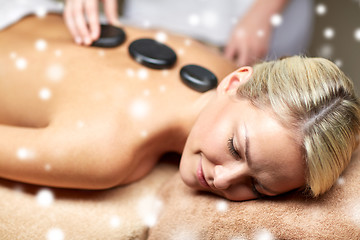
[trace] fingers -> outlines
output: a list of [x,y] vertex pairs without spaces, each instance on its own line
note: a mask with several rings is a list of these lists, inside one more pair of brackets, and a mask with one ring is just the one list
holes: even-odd
[[66,24],[70,32],[74,39],[77,44],[81,44],[82,42],[82,40],[80,34],[77,29],[74,19],[73,15],[74,1],[68,0],[66,3],[63,15]]
[[104,11],[107,18],[110,24],[115,25],[119,24],[118,15],[118,7],[117,0],[103,0]]
[[[69,29],[72,36],[77,44],[89,45],[95,40],[99,37],[100,33],[99,19],[98,12],[98,4],[97,0],[67,0],[64,12],[64,16],[66,24]],[[89,27],[88,27],[86,19],[87,17],[89,21]]]
[[251,50],[250,48],[244,45],[240,45],[239,48],[238,52],[237,57],[235,60],[237,66],[239,67],[247,65],[251,65],[252,63],[250,58],[251,58],[250,52]]
[[[73,19],[74,17],[75,24],[82,40],[82,43],[86,45],[90,45],[92,41],[90,36],[90,32],[87,26],[84,11],[85,13],[85,8],[84,4],[85,4],[90,1],[77,0],[74,4]],[[93,0],[89,0],[91,1]]]
[[224,53],[225,58],[231,61],[233,61],[235,57],[236,53],[236,49],[234,44],[233,41],[231,41],[226,45]]
[[93,41],[98,39],[100,36],[100,30],[99,13],[98,4],[97,0],[87,0],[87,4],[85,5],[85,9],[87,17],[88,17],[88,21],[90,29],[90,32],[91,38]]

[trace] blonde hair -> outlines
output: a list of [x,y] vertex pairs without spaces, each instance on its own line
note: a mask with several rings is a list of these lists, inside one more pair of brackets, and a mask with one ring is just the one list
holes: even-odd
[[354,92],[353,84],[337,66],[328,60],[320,58],[310,58],[295,56],[279,60],[259,64],[254,66],[254,71],[250,80],[238,89],[238,94],[248,99],[256,106],[260,108],[266,108],[271,107],[277,118],[282,124],[296,131],[298,142],[302,148],[307,167],[306,177],[307,189],[312,196],[316,197],[325,192],[333,185],[350,161],[352,153],[356,147],[360,126],[360,103]]

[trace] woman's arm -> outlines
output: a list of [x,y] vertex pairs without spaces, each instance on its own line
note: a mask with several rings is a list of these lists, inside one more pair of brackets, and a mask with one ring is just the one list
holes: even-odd
[[50,127],[38,129],[36,128],[25,128],[0,125],[1,138],[0,139],[0,177],[12,180],[35,184],[58,187],[90,189],[97,189],[108,188],[122,183],[126,181],[127,173],[127,166],[130,161],[116,159],[115,155],[111,155],[109,150],[106,135],[103,142],[95,140],[96,138],[78,134],[68,128],[58,128]]
[[262,0],[257,0],[243,18],[241,18],[233,30],[232,34],[225,49],[225,55],[229,60],[233,60],[238,66],[251,65],[266,56],[269,46],[273,27],[271,23],[271,18],[276,14],[280,14],[289,0],[274,0],[270,1]]

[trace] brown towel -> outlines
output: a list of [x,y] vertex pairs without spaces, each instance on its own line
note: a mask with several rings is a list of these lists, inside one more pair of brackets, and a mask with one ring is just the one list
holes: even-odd
[[58,239],[69,240],[74,239],[78,240],[101,239],[146,239],[149,226],[152,226],[161,207],[161,203],[157,196],[157,191],[177,170],[176,165],[161,163],[151,173],[142,180],[128,186],[99,191],[90,191],[59,189],[46,188],[32,185],[18,183],[4,180],[0,180],[0,240],[35,239],[46,239],[51,240]]
[[162,197],[164,202],[164,207],[156,225],[150,231],[150,240],[166,239],[224,239],[228,240],[249,239],[263,240],[276,239],[360,239],[360,148],[354,155],[351,163],[338,181],[328,193],[317,199],[306,199],[297,193],[293,193],[270,200],[257,200],[241,202],[232,202],[207,194],[194,191],[184,185],[178,173],[161,190]]

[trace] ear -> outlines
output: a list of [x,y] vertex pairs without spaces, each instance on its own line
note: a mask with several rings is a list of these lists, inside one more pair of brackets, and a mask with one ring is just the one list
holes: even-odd
[[217,92],[222,94],[233,93],[237,90],[239,86],[247,82],[250,78],[253,72],[253,68],[246,66],[248,67],[243,67],[233,72],[223,79],[223,81],[219,84],[217,88]]

